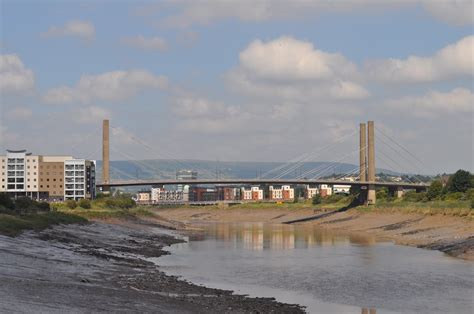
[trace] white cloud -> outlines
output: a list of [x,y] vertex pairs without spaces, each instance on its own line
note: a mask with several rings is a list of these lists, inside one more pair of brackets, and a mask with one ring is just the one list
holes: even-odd
[[106,119],[110,119],[111,115],[110,111],[107,110],[103,108],[95,106],[91,106],[89,107],[79,108],[75,114],[73,115],[75,116],[77,120],[76,121],[82,124],[98,124],[101,120]]
[[63,86],[49,90],[43,97],[43,102],[51,104],[56,104],[78,102],[87,103],[96,100],[116,101],[123,100],[135,95],[141,91],[145,90],[162,89],[166,88],[168,82],[166,77],[162,76],[157,76],[147,71],[141,70],[132,70],[130,71],[114,71],[96,75],[85,75],[81,77],[77,84],[73,87]]
[[423,6],[435,17],[452,25],[472,25],[474,21],[473,13],[474,9],[473,7],[474,3],[472,0],[453,0],[449,1],[445,0],[423,0]]
[[7,112],[6,115],[9,119],[18,120],[27,120],[32,117],[33,114],[31,109],[24,107],[15,107],[15,108]]
[[75,20],[70,20],[65,25],[61,26],[52,26],[45,32],[40,35],[47,38],[52,37],[68,37],[68,36],[80,38],[84,40],[93,40],[95,37],[95,27],[91,22],[87,21]]
[[162,38],[158,37],[147,38],[141,35],[134,37],[128,37],[122,38],[121,42],[126,45],[137,48],[145,50],[149,50],[164,51],[168,48],[166,41]]
[[439,117],[446,114],[453,113],[458,113],[463,114],[470,113],[474,113],[474,94],[470,90],[463,88],[456,88],[448,92],[431,91],[422,96],[411,96],[398,99],[393,99],[385,101],[383,108],[392,108],[390,109],[406,112],[407,115],[415,115],[421,117]]
[[21,92],[29,90],[33,88],[35,84],[35,80],[34,76],[33,71],[25,67],[22,61],[17,55],[13,54],[7,54],[5,55],[0,55],[0,91],[5,93],[14,92],[14,93]]
[[429,82],[460,78],[468,78],[474,76],[474,36],[467,36],[455,43],[447,46],[437,52],[433,56],[427,57],[411,56],[406,59],[392,59],[368,62],[366,68],[369,78],[376,81],[406,83],[414,83]]
[[226,76],[229,87],[234,90],[254,97],[269,98],[302,102],[312,102],[323,99],[341,100],[360,99],[368,97],[369,93],[359,82],[361,78],[356,65],[347,60],[343,55],[336,53],[330,53],[315,49],[311,43],[284,36],[268,42],[257,40],[252,43],[240,53],[238,67],[230,71]]
[[236,19],[247,22],[259,22],[275,20],[288,20],[306,18],[314,18],[314,16],[330,12],[360,12],[364,14],[370,13],[374,14],[400,7],[415,8],[420,5],[436,18],[453,25],[461,25],[472,24],[472,0],[365,0],[343,1],[313,0],[301,0],[297,1],[279,0],[241,1],[226,0],[222,1],[215,1],[210,5],[203,5],[202,1],[182,0],[172,0],[140,7],[136,12],[140,15],[151,15],[155,12],[161,12],[171,7],[172,11],[177,13],[165,17],[161,22],[165,25],[173,27],[189,27],[196,24],[203,25],[227,19]]

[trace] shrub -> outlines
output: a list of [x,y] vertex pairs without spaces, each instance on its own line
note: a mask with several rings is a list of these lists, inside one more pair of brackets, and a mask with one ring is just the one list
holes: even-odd
[[37,206],[38,210],[43,211],[50,211],[50,204],[47,202],[41,201],[43,202],[37,202]]
[[313,196],[312,199],[312,204],[315,205],[320,204],[322,202],[322,198],[320,194],[317,194]]
[[10,210],[14,210],[15,206],[13,201],[8,194],[4,193],[0,193],[0,206],[6,209]]
[[123,196],[119,196],[119,197],[106,198],[105,202],[105,206],[109,208],[128,209],[136,206],[136,204],[134,200],[128,197]]
[[464,193],[460,192],[450,192],[452,193],[447,193],[445,197],[446,200],[462,200],[464,197],[465,196]]
[[385,189],[381,189],[376,192],[376,198],[379,199],[387,199],[388,195],[388,193],[387,189],[383,188]]
[[429,200],[433,200],[441,196],[441,195],[443,191],[443,187],[441,181],[437,180],[438,181],[433,181],[428,189],[427,194],[428,201]]
[[34,201],[28,197],[20,197],[15,200],[15,207],[16,211],[21,212],[19,213],[24,212],[35,211],[38,209]]
[[74,200],[67,200],[66,202],[66,206],[71,209],[75,209],[77,206],[77,202]]
[[426,192],[419,192],[413,191],[409,191],[403,196],[404,200],[412,202],[419,202],[428,200],[428,198],[426,196]]
[[328,197],[323,199],[323,202],[327,204],[336,203],[340,201],[346,197],[345,195],[339,194],[333,194]]
[[471,199],[471,209],[474,209],[474,199]]
[[89,199],[82,199],[78,202],[78,206],[84,209],[90,209],[91,207],[91,203]]

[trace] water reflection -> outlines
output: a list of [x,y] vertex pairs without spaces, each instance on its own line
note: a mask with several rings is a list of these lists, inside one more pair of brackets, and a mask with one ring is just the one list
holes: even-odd
[[161,269],[172,275],[178,275],[192,282],[212,287],[230,290],[256,297],[273,297],[282,302],[304,304],[309,313],[391,314],[396,313],[473,313],[472,296],[474,284],[472,263],[447,257],[439,252],[394,245],[390,243],[376,243],[374,237],[330,231],[307,225],[292,225],[253,223],[204,223],[199,225],[203,231],[190,237],[189,242],[176,244],[169,248],[172,254],[158,258]]
[[203,229],[203,233],[198,238],[212,238],[224,241],[228,244],[233,244],[234,247],[241,247],[251,250],[263,250],[267,249],[278,250],[288,250],[298,248],[311,248],[317,246],[323,246],[346,245],[354,244],[367,246],[375,244],[375,237],[352,234],[345,234],[337,233],[308,225],[292,225],[276,224],[254,223],[237,223],[235,224],[204,224],[198,225]]

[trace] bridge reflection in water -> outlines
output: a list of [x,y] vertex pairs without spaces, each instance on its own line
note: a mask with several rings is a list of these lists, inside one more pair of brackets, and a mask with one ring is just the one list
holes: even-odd
[[361,245],[371,245],[375,244],[375,237],[350,233],[345,234],[337,233],[309,225],[300,226],[281,224],[251,223],[226,223],[218,224],[202,224],[206,238],[210,237],[219,240],[225,240],[226,245],[236,247],[240,247],[251,250],[280,249],[284,250],[304,248],[321,247],[327,246],[356,244]]

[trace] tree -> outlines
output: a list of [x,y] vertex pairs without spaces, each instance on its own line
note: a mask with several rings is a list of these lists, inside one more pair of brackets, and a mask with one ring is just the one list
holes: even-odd
[[471,174],[467,171],[460,169],[454,174],[449,178],[447,185],[447,190],[450,192],[465,192],[470,188],[474,186],[471,186],[472,182],[472,178]]
[[322,198],[320,194],[315,194],[312,198],[312,204],[315,205],[320,204],[322,202]]
[[442,195],[443,187],[441,181],[437,180],[435,181],[433,181],[428,189],[427,194],[428,201],[429,200],[433,200],[437,198]]

